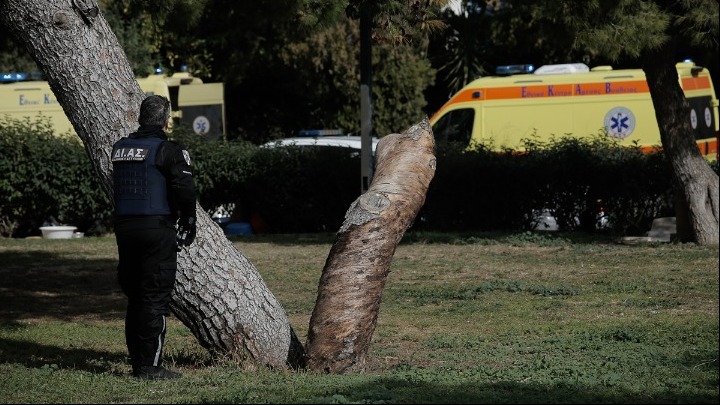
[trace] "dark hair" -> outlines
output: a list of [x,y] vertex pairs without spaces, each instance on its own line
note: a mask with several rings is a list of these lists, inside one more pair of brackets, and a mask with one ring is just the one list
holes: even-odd
[[156,95],[150,95],[143,100],[140,107],[140,112],[138,121],[141,126],[147,126],[156,125],[163,126],[165,122],[170,116],[170,103],[168,99],[162,96]]

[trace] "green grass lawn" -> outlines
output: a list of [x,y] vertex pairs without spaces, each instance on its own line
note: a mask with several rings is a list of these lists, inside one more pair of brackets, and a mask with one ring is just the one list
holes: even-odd
[[[116,248],[113,236],[66,240],[0,239],[0,403],[606,403],[717,403],[719,383],[718,248],[683,244],[623,245],[609,238],[539,233],[454,235],[409,233],[395,252],[365,373],[326,375],[300,371],[246,370],[226,359],[211,358],[182,323],[171,316],[165,356],[167,364],[184,374],[180,380],[147,382],[131,378],[123,336],[124,299],[115,280]],[[333,241],[333,234],[311,235],[257,235],[232,241],[255,266],[286,310],[299,339],[304,343],[322,269]]]

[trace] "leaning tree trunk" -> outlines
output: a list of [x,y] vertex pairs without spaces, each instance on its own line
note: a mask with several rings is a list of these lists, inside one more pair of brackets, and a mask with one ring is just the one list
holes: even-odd
[[389,273],[391,260],[398,244],[424,203],[428,188],[435,172],[434,140],[427,118],[401,134],[392,134],[381,139],[377,149],[375,174],[369,189],[354,202],[349,209],[322,272],[316,304],[310,321],[306,351],[307,368],[311,370],[338,374],[347,371],[363,371],[370,342],[376,326],[382,291]]
[[718,175],[714,172],[700,153],[694,137],[690,121],[690,109],[679,82],[674,60],[676,54],[674,43],[671,39],[666,45],[655,51],[648,54],[644,60],[643,67],[647,78],[660,131],[662,144],[672,169],[678,228],[678,237],[680,241],[693,241],[703,245],[717,245],[720,232],[720,218],[719,211],[720,203]]
[[[102,14],[98,12],[96,0],[0,0],[0,20],[18,43],[24,47],[42,70],[58,100],[83,143],[108,195],[112,196],[110,151],[114,141],[137,129],[137,114],[144,95],[136,81],[124,53]],[[202,346],[213,352],[230,354],[240,361],[282,368],[293,364],[302,357],[303,349],[292,329],[284,309],[268,288],[255,268],[226,238],[217,224],[198,206],[198,233],[195,244],[180,253],[178,263],[178,276],[171,307],[178,318],[192,331]]]

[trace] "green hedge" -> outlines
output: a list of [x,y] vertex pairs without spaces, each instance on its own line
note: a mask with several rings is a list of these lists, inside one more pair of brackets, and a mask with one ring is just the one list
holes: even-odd
[[[545,209],[553,213],[562,230],[607,231],[596,227],[598,210],[602,207],[616,234],[641,235],[649,229],[653,218],[674,215],[669,167],[663,153],[643,154],[636,148],[617,148],[600,137],[583,139],[559,138],[544,143],[528,139],[526,153],[494,153],[482,148],[467,152],[450,147],[437,151],[437,171],[431,183],[425,203],[412,228],[436,231],[528,230],[533,228],[533,213]],[[350,204],[360,195],[360,157],[342,149],[319,150],[290,147],[265,149],[242,141],[208,141],[179,129],[171,136],[187,146],[192,156],[199,193],[199,204],[210,214],[225,208],[232,216],[232,221],[250,222],[256,230],[276,233],[337,231]],[[38,227],[51,215],[61,223],[75,225],[83,232],[112,229],[111,206],[79,140],[55,137],[46,122],[4,121],[0,119],[0,235],[17,237],[40,234]],[[717,161],[712,166],[717,173]]]
[[429,190],[427,200],[419,219],[421,227],[437,230],[528,230],[534,228],[532,213],[548,209],[555,217],[561,230],[582,230],[593,232],[602,230],[598,215],[602,208],[616,233],[640,235],[648,230],[654,217],[674,215],[669,167],[662,153],[643,154],[639,148],[617,148],[604,137],[579,138],[562,137],[545,142],[526,140],[526,152],[521,154],[510,152],[496,153],[480,147],[470,152],[449,148],[438,153],[437,171]]
[[342,148],[324,148],[320,149],[297,147],[263,148],[241,141],[217,142],[204,140],[187,133],[174,133],[173,137],[187,146],[194,161],[200,204],[209,213],[217,212],[221,207],[229,207],[234,222],[251,222],[257,231],[281,232],[285,233],[330,231],[339,229],[349,205],[360,195],[360,157]]
[[9,120],[0,117],[0,205],[0,236],[17,236],[40,235],[39,227],[51,216],[60,223],[77,226],[79,231],[86,231],[96,224],[107,224],[111,218],[111,202],[102,190],[100,181],[93,168],[79,139],[75,137],[58,138],[54,135],[49,121]]

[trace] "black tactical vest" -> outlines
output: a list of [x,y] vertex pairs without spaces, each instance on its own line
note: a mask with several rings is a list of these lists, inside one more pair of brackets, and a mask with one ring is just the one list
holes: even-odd
[[167,186],[165,178],[155,165],[157,151],[160,145],[164,140],[154,137],[148,138],[123,138],[114,145],[112,153],[114,191],[115,205],[115,214],[119,216],[134,215],[170,215],[171,211],[169,207],[167,195]]

